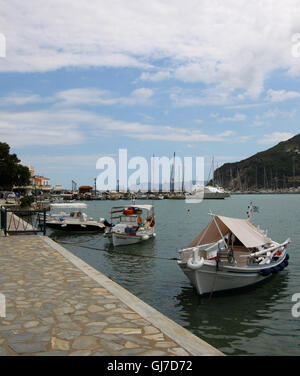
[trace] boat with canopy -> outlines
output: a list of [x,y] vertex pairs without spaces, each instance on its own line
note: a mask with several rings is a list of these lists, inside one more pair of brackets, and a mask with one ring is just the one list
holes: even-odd
[[211,294],[216,291],[222,291],[240,288],[256,284],[269,278],[276,273],[284,269],[288,264],[289,256],[287,252],[287,246],[290,242],[289,238],[281,244],[268,237],[266,232],[255,226],[247,219],[231,218],[210,213],[212,220],[186,248],[178,251],[182,258],[178,261],[178,265],[189,279],[200,295],[207,294]]

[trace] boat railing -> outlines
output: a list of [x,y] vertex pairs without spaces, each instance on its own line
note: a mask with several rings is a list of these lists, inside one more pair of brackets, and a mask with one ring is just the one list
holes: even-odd
[[[203,244],[192,247],[187,248],[179,250],[178,249],[178,253],[182,253],[194,251],[199,251],[200,249],[205,251],[209,251],[210,250],[216,246],[217,246],[224,240],[222,239],[218,241],[219,242]],[[207,247],[209,248],[204,248]]]
[[242,255],[239,257],[246,257],[251,258],[266,254],[267,253],[272,252],[275,254],[280,248],[284,247],[291,242],[290,238],[289,237],[286,241],[280,244],[277,244],[273,246],[257,252],[251,253],[246,255]]

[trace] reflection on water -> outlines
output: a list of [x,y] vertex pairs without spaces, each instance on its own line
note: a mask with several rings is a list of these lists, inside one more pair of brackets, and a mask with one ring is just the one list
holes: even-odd
[[[300,234],[298,227],[300,215],[298,210],[300,195],[241,195],[225,200],[207,200],[200,204],[189,205],[179,200],[163,200],[154,202],[156,215],[156,229],[157,237],[144,243],[114,248],[102,234],[70,234],[57,231],[48,233],[56,240],[70,242],[77,245],[61,244],[66,248],[155,308],[220,350],[227,354],[284,355],[300,355],[300,319],[293,318],[291,314],[292,303],[291,298],[294,293],[299,292],[300,262],[299,252]],[[251,200],[260,208],[260,213],[254,217],[254,224],[260,224],[263,229],[269,229],[269,235],[278,241],[284,241],[288,236],[293,240],[289,247],[290,263],[288,267],[261,285],[230,293],[213,294],[212,299],[199,297],[175,261],[160,259],[177,257],[177,250],[187,245],[211,219],[207,214],[210,208],[216,214],[246,218],[246,207]],[[88,214],[94,217],[109,217],[110,206],[125,204],[129,202],[88,201]],[[82,248],[86,246],[97,249]]]

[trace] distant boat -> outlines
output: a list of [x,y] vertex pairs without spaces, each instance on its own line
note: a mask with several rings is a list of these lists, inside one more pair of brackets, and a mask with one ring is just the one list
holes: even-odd
[[191,190],[190,192],[186,194],[186,198],[193,199],[224,199],[228,197],[230,197],[230,193],[224,190],[224,188],[217,186],[205,186],[198,184],[194,184],[196,185],[193,185]]
[[204,187],[204,199],[224,199],[228,197],[230,197],[230,193],[220,186],[215,184],[214,173],[214,157],[212,157],[212,160],[211,169],[209,173],[209,177],[212,170],[212,185],[208,185]]
[[83,231],[87,232],[102,231],[106,230],[104,225],[105,219],[101,218],[97,221],[90,217],[85,213],[87,206],[85,203],[55,203],[50,205],[50,213],[46,217],[46,225],[51,228],[56,229],[56,230],[81,232]]
[[[105,236],[112,242],[114,246],[127,245],[142,242],[154,237],[156,235],[154,231],[155,224],[154,209],[152,205],[138,205],[132,204],[132,205],[113,207],[111,210],[111,225],[106,227],[105,232]],[[118,223],[114,225],[113,221],[118,219]],[[146,217],[142,218],[145,211],[147,213]]]
[[188,247],[179,251],[182,257],[178,264],[179,266],[194,286],[200,295],[207,294],[211,294],[216,291],[221,291],[235,289],[253,285],[269,278],[287,266],[289,257],[287,253],[287,246],[290,242],[290,238],[281,244],[271,239],[261,230],[253,225],[249,220],[225,217],[209,213],[214,217],[211,221]]
[[230,197],[230,193],[226,191],[225,191],[223,187],[215,186],[205,186],[204,189],[204,199],[224,199],[228,197]]

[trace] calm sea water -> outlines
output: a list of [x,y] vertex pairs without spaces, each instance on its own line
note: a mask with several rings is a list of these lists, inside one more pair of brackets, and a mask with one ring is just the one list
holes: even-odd
[[[293,318],[291,311],[293,305],[292,294],[300,292],[300,195],[236,195],[226,200],[206,200],[199,204],[187,204],[182,200],[163,200],[153,201],[156,215],[156,238],[140,244],[113,248],[101,234],[67,234],[59,232],[49,232],[50,236],[56,240],[77,243],[77,246],[64,244],[62,245],[89,264],[170,318],[226,354],[231,355],[300,355],[300,318]],[[228,216],[246,218],[246,211],[250,200],[260,208],[260,213],[254,215],[253,222],[268,230],[268,235],[280,243],[289,237],[293,240],[289,246],[290,262],[288,267],[260,286],[245,289],[238,292],[215,295],[210,299],[199,297],[175,261],[159,259],[177,257],[177,250],[187,245],[210,220],[209,209],[218,214]],[[88,214],[95,218],[102,217],[109,219],[109,212],[112,206],[125,205],[130,201],[88,201]],[[82,248],[85,244],[102,250],[94,250]],[[140,205],[151,201],[137,201]]]

